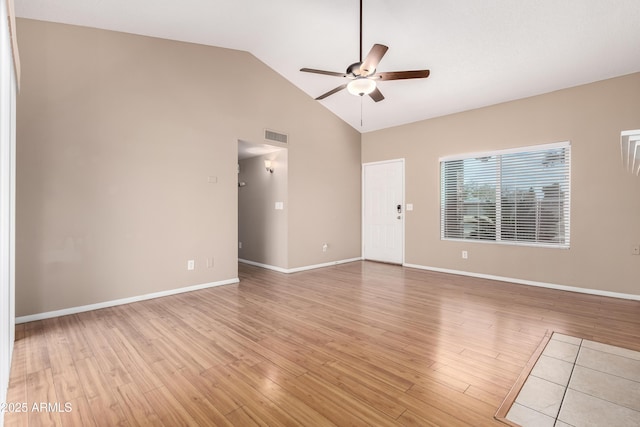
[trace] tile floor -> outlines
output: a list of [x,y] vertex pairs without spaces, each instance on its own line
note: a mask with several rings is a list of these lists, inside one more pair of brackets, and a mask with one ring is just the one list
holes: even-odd
[[560,334],[554,333],[534,367],[505,418],[524,427],[613,426],[640,426],[640,352],[634,351]]

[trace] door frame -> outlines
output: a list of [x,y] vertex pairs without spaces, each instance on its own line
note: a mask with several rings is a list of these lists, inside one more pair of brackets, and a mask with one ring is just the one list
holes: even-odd
[[361,258],[366,261],[365,252],[365,210],[366,206],[365,199],[366,194],[365,181],[365,170],[367,166],[372,166],[393,163],[400,163],[401,167],[402,188],[401,191],[402,199],[401,203],[403,208],[401,223],[402,230],[401,231],[402,242],[401,247],[401,265],[405,265],[405,228],[406,208],[405,197],[406,177],[405,158],[399,158],[393,159],[372,162],[362,163],[361,176],[362,189],[361,204],[362,207],[361,212]]

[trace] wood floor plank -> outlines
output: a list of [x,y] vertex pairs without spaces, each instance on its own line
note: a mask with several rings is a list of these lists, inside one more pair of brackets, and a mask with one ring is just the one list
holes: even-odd
[[39,411],[5,414],[6,426],[83,426],[310,425],[328,427],[347,425],[406,426],[498,426],[493,416],[544,336],[554,331],[640,351],[640,301],[622,300],[432,272],[370,262],[356,262],[288,275],[245,265],[239,267],[240,283],[18,325],[7,399],[18,402],[72,404],[73,412]]
[[[194,335],[190,327],[181,327],[179,319],[163,319],[161,320],[153,319],[149,321],[157,330],[161,332],[167,345],[163,348],[166,352],[167,347],[173,347],[175,351],[180,352],[182,349],[189,348],[188,357],[194,361],[205,370],[211,367],[226,363],[233,359],[225,352],[218,354],[215,352],[208,352],[208,343],[199,339],[200,338]],[[167,342],[166,338],[170,338]]]
[[504,397],[490,392],[480,388],[476,386],[470,385],[463,393],[486,403],[490,405],[494,408],[499,407],[504,399]]
[[215,425],[230,425],[224,415],[208,398],[203,392],[203,390],[197,388],[195,384],[190,381],[179,371],[174,370],[168,362],[162,361],[154,363],[154,370],[158,375],[164,386],[159,388],[171,394],[172,399],[190,413],[192,417],[201,425],[205,425],[209,422]]
[[36,372],[32,372],[27,375],[27,387],[28,421],[29,425],[53,425],[58,426],[63,424],[59,412],[55,411],[49,411],[47,407],[40,406],[52,403],[57,403],[58,399],[56,395],[53,375],[50,368]]
[[27,371],[27,354],[25,349],[24,340],[14,343],[14,350],[12,358],[9,382],[9,386],[7,392],[7,402],[27,402],[27,389],[26,385]]
[[58,318],[60,332],[67,336],[66,343],[74,361],[93,356],[93,353],[90,345],[86,337],[86,331],[85,327],[77,318],[83,314],[75,314],[77,315],[62,316]]
[[120,362],[131,378],[131,382],[135,383],[139,390],[143,392],[156,388],[162,385],[150,368],[150,364],[146,363],[137,350],[135,345],[126,338],[118,328],[114,328],[107,338],[110,345]]
[[298,424],[294,418],[281,408],[270,400],[262,391],[266,384],[262,384],[259,388],[254,388],[252,384],[244,379],[245,375],[230,366],[219,366],[211,368],[201,375],[210,378],[217,383],[228,393],[235,399],[242,403],[242,407],[251,412],[253,420],[260,420],[259,424],[272,425],[287,425],[292,426]]
[[[168,427],[171,426],[195,426],[199,425],[197,420],[193,417],[193,413],[181,405],[167,389],[165,386],[146,392],[144,395],[147,400],[154,411],[159,417],[163,425]],[[232,425],[230,422],[226,424]]]
[[[450,402],[444,398],[430,399],[426,397],[420,398],[413,393],[408,392],[400,398],[402,402],[407,407],[409,412],[422,419],[440,426],[492,426],[499,425],[491,416],[487,417],[478,415],[461,404],[455,402]],[[445,403],[443,407],[440,406]]]
[[83,396],[84,392],[76,368],[67,337],[64,332],[58,318],[51,319],[53,327],[48,328],[45,332],[50,363],[57,397],[62,401],[67,402]]
[[112,396],[111,389],[112,383],[107,376],[102,370],[98,361],[93,357],[89,357],[75,362],[76,369],[83,388],[84,395],[88,400],[99,397],[111,404],[117,403],[114,396]]
[[461,394],[445,386],[427,387],[416,385],[409,390],[406,394],[431,404],[437,401],[437,407],[449,413],[454,413],[459,417],[468,422],[474,422],[478,414],[488,419],[495,414],[495,408],[488,404],[464,393]]
[[[438,423],[434,421],[428,420],[417,415],[410,410],[406,410],[398,419],[401,424],[406,427],[439,427],[443,425]],[[467,426],[462,421],[454,422],[448,422],[447,426]]]
[[98,425],[95,420],[90,407],[89,403],[84,396],[69,401],[64,403],[69,403],[71,410],[67,413],[63,415],[63,421],[64,427],[94,427]]
[[331,427],[335,425],[319,413],[306,405],[294,396],[287,392],[280,384],[288,381],[292,381],[294,377],[281,377],[277,376],[273,379],[263,374],[263,371],[259,365],[250,366],[245,366],[241,363],[229,366],[244,377],[246,381],[251,384],[254,389],[259,390],[266,396],[294,418],[302,425],[312,425],[320,427]]
[[199,372],[191,371],[187,369],[183,369],[178,372],[199,391],[204,395],[209,402],[220,412],[226,415],[236,410],[242,406],[240,400],[236,399],[228,393],[222,385],[217,383]]
[[105,379],[114,387],[131,382],[132,381],[131,374],[119,358],[116,349],[112,347],[108,339],[115,330],[113,327],[103,328],[103,325],[98,324],[99,332],[97,330],[90,336],[89,341],[94,357],[92,361],[96,361],[98,370],[103,374]]
[[110,392],[108,396],[101,395],[88,400],[89,407],[95,423],[98,427],[119,426],[128,426],[133,425],[126,419],[126,415],[118,402],[114,402]]
[[353,373],[349,370],[340,369],[341,365],[334,363],[329,365],[325,365],[317,368],[314,372],[321,379],[337,387],[389,416],[390,418],[397,419],[406,409],[399,401],[398,397],[403,393],[383,383]]
[[44,333],[45,327],[43,322],[33,322],[35,326],[25,329],[24,343],[26,358],[26,373],[28,374],[38,372],[50,368],[49,354],[46,341],[46,337]]
[[[184,351],[184,347],[172,341],[171,337],[168,333],[165,337],[154,339],[152,344],[158,351],[162,353],[164,357],[161,361],[170,361],[176,370],[181,369],[185,369],[194,370],[202,373],[206,368],[196,360],[197,355]],[[205,360],[204,364],[209,365]]]
[[163,424],[153,408],[146,399],[143,391],[134,383],[118,386],[114,392],[121,408],[131,425],[144,426],[162,426]]
[[225,415],[232,425],[239,426],[243,426],[250,427],[254,426],[261,427],[268,427],[268,424],[267,424],[256,416],[249,408],[245,407],[241,407]]
[[305,374],[285,384],[284,388],[302,400],[308,405],[337,425],[361,425],[394,426],[399,425],[390,418],[379,412],[374,408],[318,377],[309,374]]

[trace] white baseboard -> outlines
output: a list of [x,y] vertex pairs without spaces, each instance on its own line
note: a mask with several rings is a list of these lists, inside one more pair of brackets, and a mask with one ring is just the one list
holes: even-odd
[[235,278],[226,280],[196,285],[148,294],[132,297],[92,304],[30,315],[17,317],[14,323],[18,324],[51,318],[78,313],[105,308],[121,305],[162,297],[214,287],[219,286],[238,283],[239,279]]
[[590,289],[563,285],[512,278],[471,272],[447,269],[405,263],[403,266],[406,267],[418,269],[466,276],[493,280],[532,286],[554,289],[573,292],[609,297],[631,300],[640,300],[640,295],[620,293],[601,290]]
[[242,263],[259,267],[287,274],[309,270],[326,267],[333,266],[341,264],[353,262],[363,260],[359,256],[358,258],[354,258],[313,265],[306,266],[287,269],[279,267],[242,259],[237,260]]
[[254,266],[271,270],[282,273],[288,273],[288,270],[281,267],[274,266],[260,263],[248,260],[242,259],[238,259],[238,262],[241,263]]

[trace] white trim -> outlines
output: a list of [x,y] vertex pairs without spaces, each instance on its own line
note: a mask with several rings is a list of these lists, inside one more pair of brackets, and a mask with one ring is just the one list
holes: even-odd
[[352,262],[361,261],[362,260],[361,256],[356,258],[346,259],[319,264],[299,267],[288,269],[283,268],[279,267],[243,259],[238,259],[238,262],[258,267],[267,269],[286,274],[289,274],[304,271],[321,268],[343,264]]
[[286,274],[288,271],[287,269],[279,267],[266,264],[264,264],[252,261],[238,258],[238,262],[245,264],[267,269]]
[[572,146],[570,141],[563,141],[560,142],[536,145],[531,146],[517,147],[506,149],[482,152],[466,153],[444,156],[439,158],[440,163],[448,161],[462,160],[483,157],[528,152],[532,152],[548,150],[556,148],[564,148]]
[[[8,1],[0,4],[0,59],[0,214],[0,402],[6,402],[15,334],[14,312],[15,308],[15,230],[16,140],[16,85],[19,78],[19,68],[15,38],[15,22],[11,8],[14,2]],[[0,413],[0,426],[4,426],[4,413]]]
[[16,324],[24,323],[51,318],[90,311],[105,308],[137,302],[199,290],[225,285],[239,283],[239,279],[235,278],[226,280],[196,285],[147,294],[126,298],[70,308],[41,313],[18,317],[16,319]]
[[512,278],[478,273],[456,270],[433,267],[411,264],[403,264],[403,267],[413,268],[423,270],[445,273],[499,281],[531,286],[560,290],[593,295],[640,301],[640,295],[634,294],[629,294],[592,289],[563,285]]
[[505,245],[514,246],[533,247],[551,249],[569,250],[571,248],[570,245],[562,244],[557,244],[541,243],[522,241],[515,241],[501,240],[497,241],[493,240],[479,240],[459,238],[441,238],[442,241],[458,242],[467,243],[471,242],[475,244],[476,243],[491,245]]
[[362,166],[368,165],[366,166],[373,165],[380,165],[385,164],[398,162],[400,161],[404,163],[405,162],[405,158],[395,158],[397,159],[393,159],[378,161],[362,163]]

